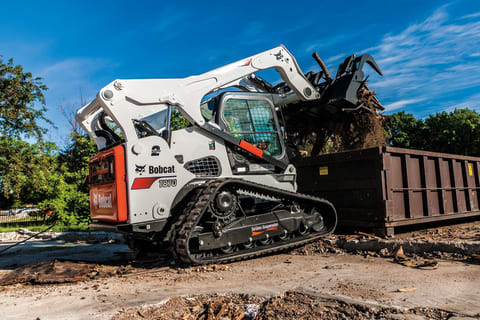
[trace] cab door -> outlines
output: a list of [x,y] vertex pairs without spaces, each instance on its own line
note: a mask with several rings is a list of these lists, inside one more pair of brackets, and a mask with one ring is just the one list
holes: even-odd
[[119,145],[111,149],[104,151],[93,157],[89,161],[90,199],[90,212],[92,220],[117,223],[127,221],[127,197],[126,193],[124,149],[123,145]]
[[[261,149],[263,153],[283,162],[288,163],[282,130],[281,132],[276,111],[269,94],[247,93],[240,93],[230,92],[224,94],[221,99],[217,122],[226,132],[237,138],[244,140],[257,148]],[[274,165],[247,153],[236,147],[231,147],[229,150],[229,158],[232,168],[233,174],[259,174],[267,172],[275,172],[276,169]]]

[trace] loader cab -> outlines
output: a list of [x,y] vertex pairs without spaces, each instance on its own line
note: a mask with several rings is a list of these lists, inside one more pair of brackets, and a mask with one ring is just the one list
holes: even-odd
[[[255,147],[261,149],[263,153],[283,162],[288,162],[284,140],[284,133],[281,125],[279,113],[281,111],[275,109],[272,94],[243,92],[225,92],[217,97],[203,104],[201,108],[202,114],[207,121],[213,121],[224,131],[237,138],[244,140]],[[245,152],[237,147],[230,147],[227,149],[232,170],[234,174],[263,174],[267,172],[276,172],[277,168],[274,165]]]

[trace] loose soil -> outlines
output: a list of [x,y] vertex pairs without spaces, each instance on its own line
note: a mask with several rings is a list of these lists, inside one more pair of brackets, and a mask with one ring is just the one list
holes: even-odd
[[244,320],[248,319],[261,320],[277,319],[281,320],[304,319],[404,319],[408,316],[420,316],[419,319],[447,319],[456,314],[442,310],[427,308],[418,308],[406,310],[399,310],[394,308],[374,307],[363,304],[351,304],[340,301],[292,291],[287,291],[284,295],[267,298],[248,295],[204,295],[189,297],[177,297],[170,299],[164,304],[160,306],[124,310],[115,315],[111,320],[158,319],[172,320],[177,319],[196,319],[203,320],[226,319]]

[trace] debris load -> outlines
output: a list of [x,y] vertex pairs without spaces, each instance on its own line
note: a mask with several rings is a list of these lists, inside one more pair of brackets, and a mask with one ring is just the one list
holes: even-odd
[[51,284],[56,283],[76,282],[84,279],[90,272],[94,271],[95,266],[89,264],[55,260],[55,261],[42,262],[31,265],[23,266],[16,269],[7,274],[0,279],[0,286],[9,285],[17,283]]
[[297,292],[287,292],[282,296],[267,298],[245,295],[230,295],[226,296],[216,295],[209,296],[203,295],[192,297],[174,297],[161,306],[125,310],[114,316],[113,320],[152,319],[193,319],[206,320],[229,319],[242,320],[253,319],[257,320],[276,319],[386,319],[414,319],[416,315],[420,319],[448,319],[454,314],[440,310],[428,308],[417,308],[406,310],[400,310],[360,304],[351,304],[336,300],[326,299]]

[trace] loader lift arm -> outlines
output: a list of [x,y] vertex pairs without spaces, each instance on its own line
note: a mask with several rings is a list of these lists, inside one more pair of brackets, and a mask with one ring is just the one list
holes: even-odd
[[[138,139],[133,119],[140,119],[146,115],[153,114],[169,107],[176,107],[190,122],[231,143],[283,169],[286,165],[263,153],[257,148],[222,131],[208,123],[201,114],[200,105],[204,97],[211,92],[229,87],[236,86],[248,91],[272,92],[275,105],[291,105],[290,110],[295,110],[298,101],[312,102],[317,105],[339,105],[343,107],[358,107],[357,92],[364,80],[362,68],[365,61],[381,74],[371,55],[351,56],[341,65],[335,79],[331,78],[320,58],[316,59],[323,70],[317,73],[310,72],[304,75],[293,55],[283,45],[199,75],[178,79],[115,80],[101,90],[94,101],[79,110],[76,116],[77,120],[99,147],[105,138],[104,125],[99,119],[105,119],[101,114],[102,108],[108,118],[115,122],[121,130],[126,141],[133,141]],[[284,82],[274,87],[262,80],[254,77],[254,72],[274,68],[280,75]],[[318,84],[320,77],[326,79],[324,83]]]
[[[102,89],[95,100],[78,111],[76,118],[89,135],[96,141],[97,137],[92,127],[92,118],[100,108],[104,108],[108,116],[120,125],[128,140],[135,137],[129,120],[119,115],[127,110],[112,107],[121,104],[126,106],[130,114],[136,114],[135,110],[136,106],[157,106],[157,109],[170,105],[178,108],[181,112],[191,123],[202,126],[206,123],[200,111],[200,104],[203,97],[210,92],[226,87],[239,84],[241,79],[261,70],[275,68],[283,79],[301,100],[313,100],[321,97],[315,88],[305,77],[293,56],[284,46],[280,46],[200,75],[177,79],[115,80]],[[130,131],[126,127],[130,126]]]

